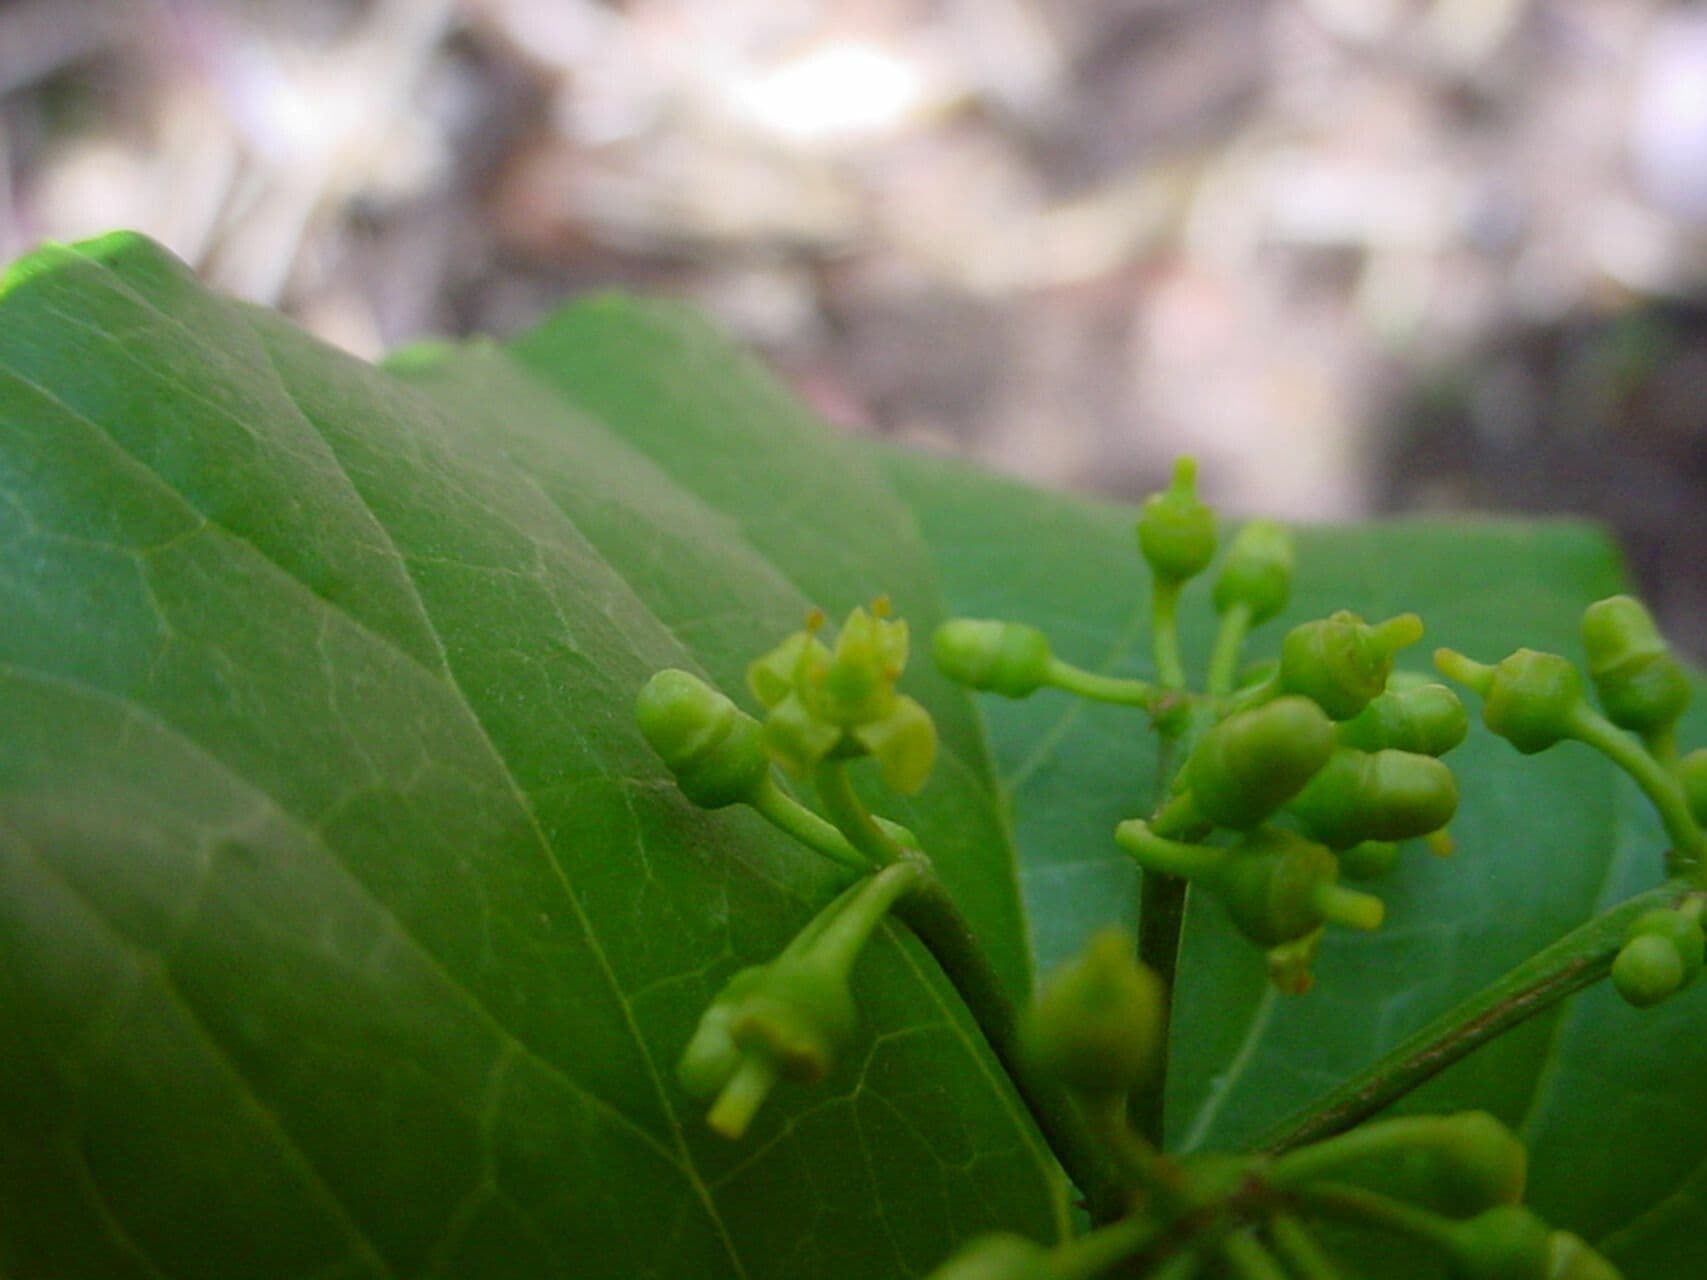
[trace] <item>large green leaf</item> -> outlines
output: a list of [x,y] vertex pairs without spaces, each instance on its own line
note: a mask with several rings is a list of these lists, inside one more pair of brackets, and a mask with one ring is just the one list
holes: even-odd
[[[557,331],[596,365],[554,387],[495,349],[423,351],[382,372],[325,349],[274,316],[214,296],[146,241],[118,238],[34,255],[0,284],[0,1035],[0,1267],[9,1277],[878,1276],[918,1274],[969,1232],[1008,1224],[1044,1237],[1061,1228],[1055,1168],[948,986],[916,943],[888,934],[858,974],[869,1030],[821,1090],[785,1090],[740,1147],[709,1136],[669,1070],[700,1008],[732,969],[771,955],[838,886],[837,875],[741,812],[702,814],[682,802],[633,728],[630,706],[646,674],[666,664],[695,668],[735,692],[743,662],[818,604],[837,610],[886,587],[927,628],[938,613],[929,569],[900,509],[876,475],[691,318],[623,303],[592,304],[529,344],[530,362]],[[1012,863],[975,717],[962,697],[922,669],[914,686],[944,721],[945,767],[911,812],[1016,992],[1030,973]],[[648,404],[701,395],[738,434],[715,437],[691,415],[639,424],[603,416],[600,395],[617,384]]]
[[[1441,861],[1418,851],[1379,889],[1390,905],[1387,926],[1371,936],[1332,931],[1307,998],[1278,997],[1266,986],[1258,951],[1238,937],[1213,901],[1191,900],[1183,948],[1167,1118],[1174,1145],[1234,1148],[1339,1081],[1451,1005],[1600,909],[1662,879],[1663,834],[1632,786],[1588,749],[1571,746],[1526,759],[1479,727],[1451,759],[1463,792],[1456,857]],[[1696,1276],[1707,1210],[1707,988],[1639,1014],[1603,987],[1478,1052],[1406,1103],[1413,1108],[1487,1107],[1520,1128],[1533,1147],[1533,1196],[1540,1209],[1605,1245],[1636,1277]],[[1373,617],[1414,608],[1428,621],[1429,640],[1491,660],[1522,644],[1579,655],[1577,620],[1585,603],[1621,588],[1619,559],[1598,531],[1571,523],[1411,522],[1301,533],[1295,596],[1285,616],[1257,633],[1252,654],[1271,654],[1286,625],[1345,606]],[[935,552],[944,592],[956,613],[1016,618],[1045,628],[1065,657],[1096,669],[1153,678],[1130,508],[1036,491],[950,463],[890,454],[885,463]],[[1016,831],[1040,964],[1056,961],[1101,922],[1134,918],[1136,877],[1110,840],[1114,824],[1148,806],[1156,763],[1151,739],[1137,715],[1045,693],[1019,704],[989,697],[983,706]],[[1203,654],[1213,631],[1202,583],[1186,592],[1185,652]],[[1707,742],[1707,697],[1698,697],[1684,739]]]

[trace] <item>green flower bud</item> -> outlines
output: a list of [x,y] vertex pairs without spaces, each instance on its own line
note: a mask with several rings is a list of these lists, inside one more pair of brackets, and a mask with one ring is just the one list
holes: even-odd
[[733,1037],[732,1024],[742,1000],[763,976],[765,966],[751,966],[737,972],[705,1010],[677,1065],[677,1078],[683,1089],[691,1097],[702,1100],[712,1098],[723,1089],[740,1065],[742,1052]]
[[695,804],[708,809],[748,801],[769,775],[770,764],[759,723],[741,711],[729,699],[687,671],[668,669],[656,672],[638,694],[635,717],[643,735],[672,772],[682,793]]
[[1053,1280],[1057,1272],[1051,1267],[1049,1250],[1019,1236],[1002,1233],[982,1236],[972,1241],[931,1273],[927,1280]]
[[1642,913],[1630,926],[1628,937],[1653,936],[1662,938],[1677,950],[1684,966],[1686,983],[1693,981],[1702,971],[1707,944],[1699,918],[1693,911],[1669,908],[1659,908]]
[[846,970],[838,967],[784,956],[766,966],[735,1007],[729,1023],[732,1040],[741,1051],[765,1056],[782,1077],[813,1084],[828,1074],[838,1054],[851,1039],[858,1020]]
[[1160,979],[1135,959],[1136,943],[1121,930],[1111,928],[1095,934],[1084,952],[1057,971],[1045,985],[1022,1025],[1023,1047],[1038,1069],[1060,1080],[1066,1087],[1094,1096],[1125,1095],[1151,1074],[1162,1039],[1164,995]]
[[1398,843],[1382,840],[1364,840],[1338,853],[1342,874],[1345,878],[1360,881],[1376,880],[1386,875],[1397,865],[1399,857]]
[[1552,1259],[1552,1231],[1533,1211],[1517,1205],[1501,1205],[1456,1225],[1450,1267],[1452,1274],[1460,1280],[1548,1280]]
[[1683,787],[1687,804],[1698,823],[1707,824],[1707,748],[1697,748],[1683,757],[1678,766],[1678,776]]
[[1626,943],[1614,961],[1612,975],[1615,988],[1632,1006],[1649,1007],[1694,982],[1702,972],[1707,940],[1697,916],[1689,911],[1660,908],[1643,913],[1629,926]]
[[1224,614],[1236,605],[1243,604],[1249,608],[1253,627],[1279,614],[1288,601],[1295,560],[1294,540],[1290,530],[1276,522],[1258,519],[1247,522],[1235,536],[1213,587],[1213,604],[1217,614]]
[[1644,1009],[1659,1003],[1680,989],[1684,981],[1684,962],[1678,951],[1663,938],[1653,935],[1642,935],[1627,941],[1615,958],[1611,975],[1615,989],[1630,1005]]
[[1646,608],[1631,596],[1619,595],[1591,604],[1582,618],[1582,634],[1588,658],[1589,673],[1606,716],[1615,724],[1645,735],[1664,731],[1676,723],[1690,700],[1690,687],[1683,669],[1671,654]]
[[1217,867],[1211,885],[1237,926],[1254,941],[1271,948],[1300,939],[1329,921],[1363,929],[1378,928],[1385,911],[1379,899],[1337,885],[1338,864],[1332,853],[1322,846],[1281,828],[1263,828],[1244,837]]
[[1287,806],[1316,838],[1333,848],[1346,848],[1366,840],[1394,841],[1422,836],[1446,826],[1457,809],[1457,787],[1451,771],[1441,762],[1429,756],[1394,750],[1366,752],[1340,747]]
[[1374,698],[1361,712],[1337,726],[1340,743],[1366,751],[1393,749],[1436,757],[1442,756],[1464,741],[1468,728],[1468,714],[1460,698],[1447,686],[1432,682],[1396,690],[1389,681],[1388,689]]
[[1325,1180],[1352,1184],[1451,1218],[1465,1218],[1521,1202],[1526,1184],[1528,1159],[1524,1146],[1510,1129],[1486,1112],[1474,1111],[1442,1116],[1409,1116],[1369,1122],[1349,1133],[1279,1156],[1270,1173],[1276,1187],[1291,1188]]
[[994,692],[1010,698],[1025,698],[1046,682],[1052,655],[1047,637],[1039,630],[1021,623],[955,618],[939,627],[932,641],[937,667],[953,681],[974,689]]
[[1547,1280],[1622,1280],[1621,1273],[1603,1256],[1574,1234],[1566,1231],[1555,1230],[1550,1236],[1550,1268]]
[[1226,828],[1245,829],[1260,823],[1298,792],[1327,760],[1333,749],[1334,727],[1316,704],[1300,697],[1283,697],[1228,717],[1204,732],[1182,771],[1194,808],[1205,820]]
[[1489,728],[1526,755],[1542,751],[1573,735],[1577,716],[1584,705],[1581,678],[1575,667],[1562,656],[1521,648],[1490,668],[1447,648],[1436,651],[1436,666],[1443,674],[1466,685],[1483,696],[1483,717]]
[[739,1137],[776,1080],[783,1077],[811,1084],[825,1077],[851,1038],[857,1021],[845,965],[786,952],[770,963],[738,971],[704,1012],[677,1066],[677,1079],[690,1097],[719,1100],[711,1115],[713,1126],[730,1138]]
[[1416,614],[1404,614],[1371,626],[1354,614],[1343,610],[1328,617],[1294,627],[1282,642],[1279,682],[1284,691],[1310,697],[1334,720],[1346,720],[1358,714],[1385,689],[1396,652],[1422,638],[1422,623]]
[[1171,487],[1146,499],[1135,531],[1141,553],[1157,579],[1179,584],[1201,573],[1213,558],[1216,542],[1216,521],[1214,511],[1199,500],[1195,491],[1196,467],[1194,459],[1185,456],[1176,460]]
[[[1315,1157],[1312,1175],[1347,1182],[1459,1219],[1522,1201],[1527,1179],[1528,1155],[1521,1141],[1508,1127],[1486,1112],[1473,1111],[1440,1116],[1413,1116],[1374,1121],[1357,1130],[1354,1138],[1331,1139],[1315,1148],[1302,1148],[1294,1159],[1308,1163]],[[1350,1144],[1339,1163],[1322,1168],[1322,1157]],[[1284,1157],[1276,1172],[1286,1169]]]
[[1485,1111],[1473,1111],[1440,1117],[1426,1149],[1434,1162],[1432,1202],[1453,1215],[1480,1213],[1500,1206],[1516,1205],[1522,1200],[1527,1180],[1528,1152],[1510,1128]]

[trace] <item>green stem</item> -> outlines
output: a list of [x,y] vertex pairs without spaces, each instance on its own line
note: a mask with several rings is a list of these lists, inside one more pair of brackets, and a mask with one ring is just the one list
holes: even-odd
[[1302,1280],[1341,1280],[1341,1273],[1306,1226],[1290,1213],[1276,1213],[1270,1221],[1270,1233],[1276,1252],[1287,1266]]
[[1638,895],[1582,925],[1418,1030],[1358,1075],[1268,1130],[1255,1144],[1258,1149],[1282,1151],[1316,1142],[1348,1129],[1393,1103],[1483,1044],[1607,975],[1631,921],[1646,910],[1673,905],[1696,888],[1690,880],[1674,879],[1660,887]]
[[1114,704],[1150,708],[1159,696],[1156,687],[1142,680],[1106,676],[1088,671],[1058,659],[1050,658],[1045,679],[1047,684],[1091,700]]
[[873,878],[867,868],[865,873],[839,894],[815,915],[812,919],[790,942],[779,956],[792,958],[804,955],[851,904],[858,900]]
[[1144,820],[1134,818],[1121,823],[1116,827],[1115,840],[1144,870],[1168,880],[1180,880],[1183,886],[1183,878],[1212,875],[1226,859],[1226,852],[1221,849],[1177,840],[1156,834]]
[[773,778],[767,777],[751,800],[752,807],[765,819],[807,847],[845,866],[864,872],[871,869],[870,863],[835,826],[807,808],[781,788]]
[[[1165,1118],[1173,1001],[1188,883],[1174,871],[1186,870],[1184,863],[1172,869],[1140,863],[1139,959],[1162,980],[1162,1048],[1154,1070],[1130,1101],[1135,1126],[1147,1141],[1160,1150],[1165,1142]],[[1151,810],[1160,808],[1172,782],[1181,733],[1176,731],[1160,735]],[[1197,867],[1204,866],[1203,860],[1195,859]]]
[[1144,1137],[1159,1148],[1165,1142],[1165,1108],[1168,1048],[1171,1044],[1171,1016],[1188,882],[1178,876],[1163,874],[1147,867],[1142,870],[1139,933],[1139,959],[1161,979],[1163,993],[1163,1047],[1156,1068],[1137,1098],[1134,1120]]
[[830,759],[819,764],[814,773],[814,783],[821,802],[834,826],[867,863],[885,866],[904,859],[908,853],[881,828],[855,792],[844,760]]
[[1135,1216],[1126,1218],[1068,1243],[1053,1253],[1050,1264],[1050,1274],[1058,1280],[1088,1280],[1148,1248],[1160,1238],[1164,1228],[1153,1219]]
[[1153,620],[1152,633],[1154,658],[1159,682],[1163,688],[1173,690],[1185,689],[1186,681],[1180,651],[1177,616],[1177,606],[1182,584],[1171,580],[1155,579],[1152,591]]
[[1689,807],[1680,781],[1643,748],[1635,737],[1619,729],[1585,704],[1580,704],[1572,718],[1572,736],[1604,754],[1633,778],[1656,809],[1677,853],[1698,860],[1707,852],[1707,842]]
[[1232,605],[1221,617],[1210,661],[1207,680],[1207,692],[1212,697],[1224,697],[1231,693],[1235,682],[1240,654],[1250,627],[1251,611],[1247,603],[1240,602]]
[[1286,1274],[1271,1253],[1249,1231],[1234,1231],[1220,1240],[1218,1247],[1232,1274],[1242,1280],[1287,1280]]
[[970,925],[939,880],[932,876],[924,878],[896,905],[895,914],[912,929],[951,982],[1065,1171],[1086,1199],[1093,1221],[1109,1222],[1123,1215],[1128,1201],[1123,1179],[1107,1153],[1098,1143],[1066,1092],[1052,1080],[1038,1074],[1020,1049],[1015,1008]]
[[810,945],[813,952],[828,955],[831,964],[844,971],[850,968],[882,920],[901,897],[917,888],[929,873],[922,861],[907,860],[886,867],[857,886],[854,895],[813,939]]
[[1452,1220],[1386,1196],[1357,1187],[1334,1184],[1318,1184],[1299,1192],[1299,1198],[1325,1215],[1345,1221],[1377,1227],[1421,1241],[1450,1255],[1457,1251],[1459,1242]]

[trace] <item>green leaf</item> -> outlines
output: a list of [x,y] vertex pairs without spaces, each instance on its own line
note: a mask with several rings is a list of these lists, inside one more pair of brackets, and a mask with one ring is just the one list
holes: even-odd
[[[1236,1147],[1372,1060],[1411,1031],[1594,913],[1662,880],[1663,833],[1635,789],[1602,758],[1575,744],[1523,758],[1479,725],[1450,760],[1463,790],[1456,857],[1440,861],[1409,845],[1401,869],[1376,887],[1390,907],[1386,927],[1371,936],[1330,931],[1312,994],[1296,999],[1269,993],[1258,951],[1239,938],[1215,903],[1192,900],[1184,942],[1168,1103],[1169,1143],[1184,1148]],[[1635,1276],[1695,1276],[1707,1213],[1707,985],[1651,1011],[1633,1011],[1603,985],[1475,1054],[1405,1103],[1409,1109],[1490,1108],[1533,1143],[1532,1191],[1538,1209],[1602,1245]],[[1301,531],[1294,598],[1286,614],[1256,633],[1250,656],[1271,656],[1288,625],[1346,606],[1372,618],[1415,609],[1428,623],[1428,637],[1400,663],[1421,669],[1436,644],[1492,660],[1523,644],[1581,657],[1577,629],[1582,606],[1623,587],[1619,560],[1599,532],[1581,525],[1460,520]],[[1035,491],[958,465],[894,453],[884,463],[917,514],[953,613],[1014,619],[1044,628],[1064,659],[1114,674],[1153,679],[1132,507]],[[1014,823],[1041,969],[1072,953],[1099,924],[1133,917],[1137,878],[1110,839],[1114,824],[1150,806],[1156,758],[1140,714],[1043,692],[1022,703],[987,697],[982,704]],[[1186,655],[1206,654],[1212,631],[1203,583],[1188,587],[1182,613]],[[1707,691],[1699,690],[1683,741],[1707,741]]]
[[[699,813],[681,800],[633,726],[633,695],[656,667],[687,666],[742,700],[740,667],[818,604],[836,611],[887,589],[926,631],[940,614],[930,571],[902,510],[872,472],[696,321],[677,311],[606,301],[583,306],[523,342],[519,361],[493,348],[419,350],[380,371],[330,351],[270,314],[214,296],[147,241],[119,237],[33,255],[0,284],[0,1000],[0,1274],[71,1277],[901,1276],[920,1273],[972,1232],[1002,1225],[1045,1238],[1062,1227],[1055,1168],[952,992],[918,945],[889,931],[856,974],[867,1030],[822,1089],[781,1092],[741,1147],[711,1137],[669,1070],[700,1009],[730,971],[771,955],[841,885],[839,874],[742,812]],[[945,873],[1016,991],[1030,975],[1010,848],[996,811],[979,724],[967,701],[921,665],[906,683],[942,720],[944,767],[903,816],[940,849]]]

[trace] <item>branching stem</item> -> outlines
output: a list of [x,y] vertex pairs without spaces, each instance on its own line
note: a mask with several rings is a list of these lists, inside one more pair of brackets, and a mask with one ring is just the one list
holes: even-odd
[[898,861],[907,855],[907,851],[882,829],[854,790],[845,760],[831,759],[820,763],[814,774],[814,783],[820,799],[834,826],[867,863],[883,866]]
[[1580,706],[1573,720],[1573,737],[1604,754],[1633,778],[1657,811],[1676,852],[1699,861],[1707,850],[1707,842],[1687,803],[1680,781],[1629,734],[1585,706]]
[[1696,888],[1690,881],[1675,878],[1660,887],[1638,895],[1582,925],[1420,1029],[1365,1070],[1269,1130],[1255,1143],[1258,1149],[1282,1151],[1318,1141],[1348,1129],[1380,1111],[1479,1047],[1608,974],[1631,921],[1646,910],[1677,904]]
[[844,866],[861,871],[870,870],[869,861],[837,828],[803,805],[782,789],[773,778],[767,777],[753,796],[752,805],[756,811],[774,825],[806,846]]

